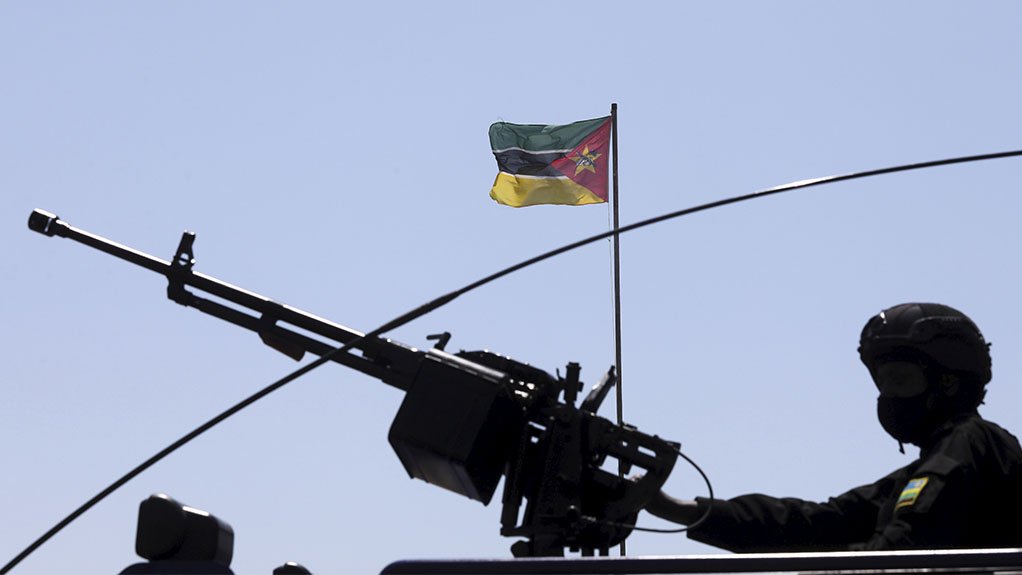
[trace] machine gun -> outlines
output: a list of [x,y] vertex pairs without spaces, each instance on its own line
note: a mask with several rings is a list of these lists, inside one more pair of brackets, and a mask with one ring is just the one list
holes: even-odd
[[[364,334],[194,271],[194,233],[185,232],[170,263],[73,227],[51,213],[35,209],[28,219],[29,228],[45,235],[66,237],[168,277],[167,296],[172,300],[257,333],[264,343],[298,361],[309,352],[365,373],[407,393],[389,430],[389,441],[409,475],[489,505],[502,475],[505,483],[502,496],[501,535],[522,538],[510,547],[515,556],[563,556],[566,549],[586,555],[603,554],[630,535],[638,513],[656,494],[674,467],[680,445],[597,416],[597,410],[616,380],[613,366],[578,406],[578,395],[582,388],[579,364],[570,362],[563,377],[487,351],[445,352],[450,333],[428,336],[437,344],[425,351],[385,338]],[[192,290],[204,292],[234,306],[196,295]],[[628,478],[637,469],[642,475]]]

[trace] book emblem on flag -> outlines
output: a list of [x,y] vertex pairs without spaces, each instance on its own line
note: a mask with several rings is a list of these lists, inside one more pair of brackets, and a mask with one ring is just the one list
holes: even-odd
[[587,170],[596,174],[595,165],[595,161],[603,154],[590,153],[589,147],[587,145],[581,154],[569,157],[568,159],[574,161],[576,165],[575,176],[578,176],[582,170]]

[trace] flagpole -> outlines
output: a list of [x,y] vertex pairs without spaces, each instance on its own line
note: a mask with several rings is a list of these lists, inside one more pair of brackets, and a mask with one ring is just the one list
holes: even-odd
[[615,329],[615,361],[617,376],[616,397],[618,426],[623,424],[622,364],[621,327],[620,269],[620,250],[618,228],[619,230],[619,191],[618,187],[617,104],[613,102],[611,106],[612,150],[612,196],[613,228],[615,232],[613,238],[613,254],[614,260],[613,269]]
[[[617,103],[611,103],[611,122],[612,136],[611,140],[612,152],[612,184],[613,240],[613,265],[615,336],[615,360],[617,379],[616,392],[617,422],[619,426],[623,425],[622,360],[621,315],[620,276],[619,214],[618,165],[618,153],[617,140],[618,136],[617,119]],[[625,540],[620,542],[620,556],[626,556]],[[623,469],[619,469],[619,474],[623,474]]]

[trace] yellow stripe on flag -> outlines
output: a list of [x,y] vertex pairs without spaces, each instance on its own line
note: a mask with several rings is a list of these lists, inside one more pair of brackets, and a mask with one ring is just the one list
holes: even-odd
[[513,207],[522,207],[541,204],[578,205],[601,203],[606,202],[586,188],[568,178],[516,176],[505,172],[499,172],[490,192],[490,197],[499,203]]

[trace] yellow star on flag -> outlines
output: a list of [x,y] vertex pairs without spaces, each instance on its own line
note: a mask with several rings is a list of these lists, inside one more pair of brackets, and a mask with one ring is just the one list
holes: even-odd
[[594,166],[595,160],[603,154],[591,153],[587,145],[583,150],[581,155],[570,156],[568,159],[574,162],[576,166],[575,174],[573,175],[577,176],[584,170],[596,173]]

